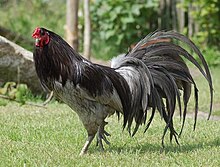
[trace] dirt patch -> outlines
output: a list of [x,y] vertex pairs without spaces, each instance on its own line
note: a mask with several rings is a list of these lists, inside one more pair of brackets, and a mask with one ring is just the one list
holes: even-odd
[[[197,118],[207,119],[208,117],[208,113],[200,111],[199,110]],[[220,116],[211,115],[210,120],[216,120],[220,121]],[[194,118],[194,113],[187,113],[187,117],[192,118]]]

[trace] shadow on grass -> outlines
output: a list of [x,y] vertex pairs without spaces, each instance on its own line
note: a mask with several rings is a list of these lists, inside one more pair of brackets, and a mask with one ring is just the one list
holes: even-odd
[[129,146],[128,148],[125,144],[125,146],[116,146],[118,145],[111,146],[106,150],[109,152],[116,152],[119,154],[126,152],[137,154],[135,153],[144,154],[147,152],[151,152],[168,153],[172,152],[173,153],[183,153],[190,152],[203,149],[215,147],[219,147],[220,145],[220,137],[218,138],[217,138],[212,141],[203,142],[199,142],[194,144],[180,144],[179,146],[175,144],[173,144],[165,145],[165,146],[164,150],[160,144],[153,144],[145,143],[134,146]]

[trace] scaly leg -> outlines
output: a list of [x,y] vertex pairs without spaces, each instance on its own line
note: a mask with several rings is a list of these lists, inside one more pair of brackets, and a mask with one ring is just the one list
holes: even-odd
[[95,136],[95,134],[93,135],[88,135],[88,137],[86,143],[85,143],[83,148],[82,149],[80,153],[80,155],[83,155],[87,152],[88,148],[90,145]]
[[110,136],[111,135],[104,130],[105,125],[109,124],[108,123],[104,121],[103,122],[100,126],[99,126],[97,134],[97,144],[96,145],[100,147],[101,151],[104,151],[104,149],[102,141],[102,140],[106,141],[104,142],[109,145],[111,143],[107,140],[106,136]]

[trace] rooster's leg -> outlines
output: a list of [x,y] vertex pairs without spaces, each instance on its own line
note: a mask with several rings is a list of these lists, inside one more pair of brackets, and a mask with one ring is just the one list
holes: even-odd
[[105,143],[109,145],[111,143],[107,140],[106,136],[110,136],[111,135],[104,130],[105,125],[109,124],[108,123],[104,121],[103,122],[100,126],[99,126],[97,134],[97,146],[99,146],[102,152],[103,150],[104,152],[104,149],[102,141],[103,139]]
[[87,152],[88,148],[90,145],[95,136],[95,134],[93,135],[88,135],[88,137],[86,143],[85,143],[83,148],[82,149],[80,153],[80,155],[83,155]]

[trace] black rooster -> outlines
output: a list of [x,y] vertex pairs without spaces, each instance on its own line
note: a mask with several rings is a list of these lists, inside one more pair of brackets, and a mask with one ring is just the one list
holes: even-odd
[[[156,109],[167,124],[166,125],[162,139],[162,146],[164,146],[164,136],[169,128],[170,134],[170,139],[174,138],[178,144],[177,133],[174,128],[173,123],[173,118],[176,106],[177,105],[180,113],[183,117],[181,135],[184,124],[187,110],[187,106],[191,93],[191,86],[194,85],[195,103],[195,128],[198,109],[198,90],[187,66],[181,56],[192,62],[200,71],[209,83],[211,99],[209,118],[212,110],[213,89],[211,76],[206,61],[195,44],[186,37],[176,32],[171,31],[165,32],[156,32],[149,35],[143,39],[130,51],[126,55],[121,55],[113,59],[110,67],[94,64],[84,58],[71,47],[58,35],[44,28],[36,28],[32,36],[36,40],[34,54],[34,58],[37,74],[44,89],[48,91],[53,91],[56,97],[62,100],[68,105],[77,113],[88,133],[88,138],[84,146],[81,151],[81,155],[85,153],[97,133],[97,143],[103,151],[103,141],[109,144],[106,138],[109,134],[104,129],[106,123],[105,118],[115,113],[124,115],[123,128],[127,127],[130,134],[134,135],[141,124],[146,124],[147,131],[154,117]],[[194,57],[181,46],[173,42],[178,41],[187,44],[198,56],[202,63],[203,69]],[[135,126],[132,132],[131,128],[133,121],[135,121]],[[151,116],[146,123],[147,116],[150,112]],[[181,107],[182,101],[184,106],[183,113]],[[182,100],[180,91],[183,93]]]

